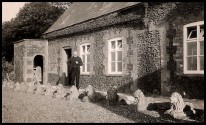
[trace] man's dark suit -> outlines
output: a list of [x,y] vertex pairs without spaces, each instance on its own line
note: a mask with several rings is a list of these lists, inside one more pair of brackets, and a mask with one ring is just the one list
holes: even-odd
[[74,81],[76,77],[76,85],[77,89],[79,89],[79,85],[80,71],[80,66],[84,65],[83,64],[81,58],[77,56],[77,57],[72,56],[68,61],[69,71],[70,74],[71,72],[71,84],[74,85]]

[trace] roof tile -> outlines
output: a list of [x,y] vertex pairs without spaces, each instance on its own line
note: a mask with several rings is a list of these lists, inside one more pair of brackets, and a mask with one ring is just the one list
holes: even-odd
[[100,16],[108,14],[124,8],[138,4],[139,2],[75,2],[77,3],[73,3],[57,20],[44,34],[46,34],[50,32],[74,25],[91,19],[96,18]]

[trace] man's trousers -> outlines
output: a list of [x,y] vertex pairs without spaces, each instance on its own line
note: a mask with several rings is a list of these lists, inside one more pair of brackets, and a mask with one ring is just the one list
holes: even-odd
[[74,68],[74,66],[71,71],[71,84],[74,85],[75,85],[74,82],[76,78],[76,86],[79,91],[79,82],[80,74],[80,70],[78,68]]

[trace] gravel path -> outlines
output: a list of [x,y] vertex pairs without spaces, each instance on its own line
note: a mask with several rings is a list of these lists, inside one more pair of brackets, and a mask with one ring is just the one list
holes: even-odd
[[3,91],[3,98],[2,103],[3,101],[2,108],[3,122],[57,122],[72,122],[70,123],[77,122],[129,122],[133,122],[132,120],[128,120],[128,119],[121,116],[119,116],[106,109],[94,104],[88,102],[74,101],[59,100],[54,98],[52,99],[39,95],[35,95],[27,93],[14,92],[14,91],[7,89]]
[[[33,95],[35,94],[16,92],[6,87],[2,92],[2,121],[4,123],[11,123],[18,122],[22,123],[25,122],[34,123],[32,122],[40,123],[53,122],[58,123],[56,122],[77,123],[124,123],[145,122],[177,122],[177,120],[164,118],[156,118],[140,113],[134,113],[134,107],[124,106],[108,106],[105,101],[96,103],[83,102],[79,101],[75,101],[59,100],[55,98],[51,99],[40,95]],[[181,122],[186,122],[184,121],[178,121]]]

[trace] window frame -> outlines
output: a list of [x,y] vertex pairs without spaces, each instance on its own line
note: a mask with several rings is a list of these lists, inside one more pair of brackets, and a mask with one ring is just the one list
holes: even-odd
[[[123,42],[124,44],[123,40],[125,40],[121,37],[117,37],[119,38],[115,38],[108,40],[108,69],[107,71],[108,75],[122,75],[123,73]],[[118,67],[117,62],[119,62],[121,61],[118,61],[118,57],[117,52],[120,51],[122,52],[122,62],[121,60],[122,64],[122,71],[117,71],[119,69],[117,69]],[[115,71],[113,72],[112,73],[111,62],[111,52],[115,52],[115,62],[114,60],[115,64]],[[121,49],[117,47],[118,43],[118,40],[121,40],[122,42],[122,47]],[[115,49],[112,50],[111,47],[111,42],[114,41],[115,41]]]
[[[200,38],[201,33],[200,26],[203,25],[204,25],[204,21],[199,21],[197,22],[196,22],[184,25],[183,28],[183,65],[184,63],[183,68],[183,73],[186,74],[204,74],[204,69],[202,70],[200,70],[200,56],[204,56],[205,55],[200,55],[200,41],[204,41],[204,37],[202,37]],[[197,56],[196,54],[197,60],[197,70],[188,70],[188,69],[187,66],[188,68],[187,54],[188,52],[187,51],[188,45],[186,45],[190,42],[196,42],[197,46]],[[190,27],[195,27],[195,25],[197,29],[196,33],[197,31],[197,38],[194,38],[188,39],[188,35],[187,37],[188,32],[187,28]]]
[[[91,73],[91,44],[89,43],[83,43],[85,44],[81,44],[80,47],[80,56],[82,60],[84,66],[83,57],[84,54],[85,56],[85,72],[83,72],[83,66],[81,66],[80,70],[80,74],[83,75],[87,75]],[[86,55],[90,55],[90,70],[88,73],[87,68],[88,68],[87,65],[88,64],[87,60],[88,56]],[[90,52],[87,52],[87,45],[90,45]],[[83,53],[83,48],[81,47],[85,46],[85,53]]]

